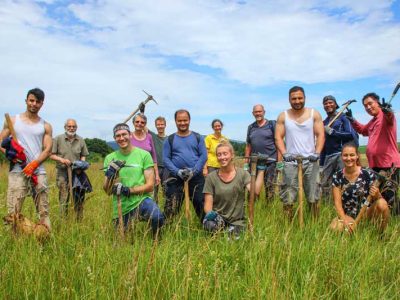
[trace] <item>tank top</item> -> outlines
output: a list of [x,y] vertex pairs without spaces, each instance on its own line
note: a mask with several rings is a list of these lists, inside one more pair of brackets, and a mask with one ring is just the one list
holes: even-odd
[[[35,124],[27,124],[21,120],[20,115],[16,115],[15,120],[14,127],[19,144],[23,147],[28,163],[38,158],[43,149],[43,137],[45,132],[44,121],[42,118]],[[34,173],[38,175],[41,174],[46,174],[44,167],[41,164]],[[21,168],[19,164],[15,164],[12,172],[20,172]]]
[[300,155],[306,157],[314,153],[315,153],[315,142],[313,114],[315,110],[311,109],[311,117],[302,123],[298,123],[295,121],[289,118],[287,111],[285,111],[285,135],[286,149],[288,153],[295,155]]

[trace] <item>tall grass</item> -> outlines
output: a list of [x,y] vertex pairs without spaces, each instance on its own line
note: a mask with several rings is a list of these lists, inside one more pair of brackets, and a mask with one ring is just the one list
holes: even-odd
[[[58,216],[58,202],[54,166],[48,165],[51,204],[52,236],[46,244],[40,245],[34,238],[22,237],[14,238],[5,226],[0,228],[0,298],[6,299],[211,299],[400,299],[400,223],[398,217],[392,219],[386,237],[382,240],[370,224],[362,225],[354,237],[334,234],[326,229],[335,214],[331,204],[323,204],[320,220],[312,222],[309,213],[305,214],[305,228],[301,230],[297,223],[289,224],[283,221],[281,205],[278,201],[268,204],[261,198],[256,204],[255,229],[253,235],[246,233],[237,241],[229,240],[227,235],[210,236],[202,231],[199,221],[194,217],[189,225],[183,216],[165,228],[162,240],[154,244],[147,224],[137,223],[125,241],[121,241],[115,233],[110,220],[111,214],[110,198],[101,191],[103,176],[94,165],[89,172],[95,191],[87,198],[83,223],[75,223],[72,212],[66,220]],[[0,172],[1,215],[5,214],[7,171],[4,165]],[[34,219],[34,209],[31,199],[27,197],[23,212]]]

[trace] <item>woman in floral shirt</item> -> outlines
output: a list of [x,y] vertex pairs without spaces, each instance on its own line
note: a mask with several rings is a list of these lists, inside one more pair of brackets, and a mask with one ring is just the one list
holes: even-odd
[[383,232],[387,226],[390,214],[388,204],[382,197],[378,188],[373,185],[375,178],[374,173],[368,169],[360,167],[358,147],[354,144],[350,143],[343,146],[341,155],[345,168],[335,173],[333,177],[333,195],[334,203],[338,217],[333,220],[330,226],[335,231],[344,231],[354,232],[356,226],[355,221],[359,213],[362,206],[368,205],[366,215],[368,219],[372,219],[379,225],[379,229]]

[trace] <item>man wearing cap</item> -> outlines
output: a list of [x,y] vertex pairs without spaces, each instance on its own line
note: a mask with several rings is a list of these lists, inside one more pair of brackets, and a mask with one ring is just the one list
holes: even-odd
[[104,162],[105,178],[103,188],[107,194],[113,194],[113,219],[116,226],[119,226],[118,213],[118,197],[121,200],[124,230],[127,230],[130,222],[135,218],[150,222],[152,228],[153,238],[157,238],[161,227],[164,223],[164,216],[156,203],[152,200],[151,195],[155,181],[153,168],[154,166],[151,156],[148,152],[133,146],[130,141],[130,130],[128,125],[124,123],[120,123],[113,128],[114,138],[119,147],[118,150],[107,155]]
[[[68,168],[72,168],[72,164],[76,161],[84,161],[89,154],[86,144],[83,138],[76,134],[77,128],[77,122],[73,119],[67,119],[64,125],[65,133],[62,134],[55,137],[53,141],[52,154],[50,158],[56,162],[57,175],[56,178],[57,186],[59,190],[59,195],[60,213],[62,217],[68,214],[68,204],[70,196],[69,193],[69,181],[70,179],[72,185],[72,178],[69,179],[68,175]],[[77,215],[77,220],[81,220],[83,215],[83,211],[84,193],[82,197],[77,197],[82,195],[74,191],[73,193],[74,209]]]
[[323,98],[323,105],[324,109],[327,114],[327,118],[323,121],[325,130],[325,140],[324,147],[321,153],[320,162],[320,166],[322,166],[321,186],[323,195],[326,200],[330,199],[332,184],[332,178],[334,173],[344,167],[341,158],[341,154],[342,146],[346,143],[352,141],[358,146],[358,137],[351,125],[349,121],[344,114],[337,118],[331,126],[328,126],[329,122],[337,115],[337,110],[339,107],[334,96],[328,95]]

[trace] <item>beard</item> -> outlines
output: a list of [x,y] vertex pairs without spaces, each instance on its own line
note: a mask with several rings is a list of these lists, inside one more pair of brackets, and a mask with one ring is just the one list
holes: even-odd
[[74,132],[65,131],[65,134],[68,135],[66,136],[70,138],[75,137],[76,133]]
[[300,110],[304,108],[305,104],[305,102],[304,102],[300,104],[291,105],[292,109],[296,110]]

